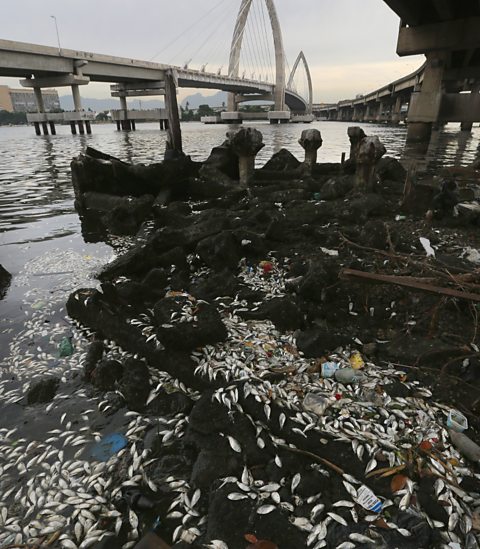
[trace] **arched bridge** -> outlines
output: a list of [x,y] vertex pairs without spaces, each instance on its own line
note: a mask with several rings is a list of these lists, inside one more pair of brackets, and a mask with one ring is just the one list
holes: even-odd
[[[257,99],[268,100],[274,103],[271,121],[285,121],[290,119],[291,112],[311,115],[312,99],[312,86],[307,61],[302,51],[298,57],[290,74],[286,75],[286,62],[280,25],[273,0],[241,0],[231,44],[228,74],[215,73],[159,63],[99,54],[81,50],[62,49],[39,45],[5,40],[0,40],[0,77],[19,77],[23,86],[33,88],[36,96],[40,122],[47,121],[41,92],[42,88],[71,86],[77,118],[73,115],[73,120],[87,119],[88,115],[82,110],[79,86],[94,82],[110,82],[113,96],[120,98],[121,110],[125,112],[124,117],[128,119],[127,106],[127,97],[162,95],[165,93],[165,74],[170,72],[177,87],[188,88],[208,88],[229,92],[228,105],[231,117],[226,116],[224,120],[239,121],[235,115],[240,103]],[[240,59],[246,24],[253,2],[265,2],[272,34],[275,53],[274,81],[270,82],[263,79],[247,78],[239,73]],[[297,68],[302,63],[309,82],[308,97],[304,97],[295,89],[294,80]]]

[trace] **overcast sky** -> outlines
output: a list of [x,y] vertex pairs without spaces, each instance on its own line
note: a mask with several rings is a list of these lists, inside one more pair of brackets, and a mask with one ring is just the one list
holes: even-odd
[[[54,21],[49,15],[56,15],[62,47],[148,60],[155,56],[155,61],[180,65],[188,61],[194,69],[208,62],[207,70],[216,71],[221,65],[226,69],[231,38],[241,0],[91,0],[14,0],[3,5],[0,23],[0,38],[56,46],[57,42]],[[276,0],[286,54],[291,67],[300,49],[304,51],[312,72],[315,102],[332,102],[370,91],[416,69],[422,62],[422,56],[399,58],[395,53],[399,19],[382,0]],[[82,88],[82,95],[90,97],[109,97],[109,85],[91,84]],[[252,12],[250,26],[261,22],[261,12],[257,10],[257,20]],[[19,81],[11,79],[0,79],[0,83],[17,86]],[[180,97],[190,94],[193,90],[181,90]],[[247,72],[252,69],[245,58]],[[61,94],[71,92],[66,88]],[[264,0],[253,0],[262,4]]]

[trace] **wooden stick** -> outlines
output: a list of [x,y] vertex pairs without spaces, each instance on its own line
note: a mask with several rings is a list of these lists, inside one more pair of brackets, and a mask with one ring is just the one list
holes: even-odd
[[295,448],[291,448],[290,446],[279,444],[278,447],[300,455],[305,455],[303,456],[309,457],[325,465],[341,475],[345,474],[344,470],[339,467],[328,460],[318,455],[308,451]]
[[480,294],[459,291],[451,288],[436,286],[415,280],[413,280],[409,277],[371,273],[366,272],[353,269],[342,269],[339,274],[339,278],[354,278],[362,280],[397,285],[415,290],[427,292],[467,300],[480,302]]

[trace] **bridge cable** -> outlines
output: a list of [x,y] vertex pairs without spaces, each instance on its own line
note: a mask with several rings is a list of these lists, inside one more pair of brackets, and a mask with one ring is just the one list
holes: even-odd
[[[268,57],[268,46],[266,46],[266,39],[265,41],[266,34],[266,30],[264,24],[262,24],[262,19],[261,14],[263,14],[262,4],[263,5],[262,0],[257,0],[257,3],[255,11],[255,18],[258,22],[258,27],[260,31],[262,31],[259,38],[261,47],[262,55],[262,63],[264,68],[265,80],[268,81],[269,79],[268,72],[269,74],[270,68]],[[262,2],[261,6],[258,2]]]
[[[197,31],[192,40],[192,36],[179,52],[177,52],[176,57],[178,57],[181,53],[183,56],[186,51],[190,56],[190,57],[198,59],[198,54],[201,48],[205,45],[208,40],[215,32],[217,30],[221,28],[217,23],[216,19],[212,20],[212,24],[209,28],[215,29],[207,36],[207,40],[204,39],[206,28],[204,27],[197,27]],[[192,44],[198,37],[203,39],[202,44],[200,48],[196,48],[194,52],[191,51]],[[224,7],[225,11],[222,19],[226,19],[226,17],[230,16],[230,7],[226,3]]]
[[248,35],[250,39],[251,49],[256,65],[255,66],[255,73],[261,72],[260,66],[261,68],[261,63],[259,59],[260,52],[258,46],[257,33],[254,28],[255,20],[249,22],[248,26],[247,24]]
[[[210,40],[213,35],[221,29],[221,25],[217,23],[216,22],[214,28],[212,31],[205,39],[200,46],[196,49],[196,54],[199,54],[202,49]],[[207,60],[208,62],[208,57]]]
[[261,10],[261,14],[263,23],[264,35],[265,36],[266,48],[268,55],[268,65],[270,68],[269,76],[273,79],[271,80],[275,82],[274,73],[275,75],[274,64],[272,57],[272,50],[271,43],[269,43],[268,38],[267,29],[267,25],[265,17],[265,10],[267,4],[263,3],[264,9]]
[[[230,42],[226,47],[225,42],[225,37],[221,32],[220,35],[216,42],[212,42],[211,48],[206,52],[208,53],[204,56],[204,60],[209,61],[212,56],[216,53],[220,51],[227,52],[227,59],[226,64],[224,58],[220,60],[220,67],[227,66],[227,72],[228,70],[229,54]],[[216,22],[218,28],[220,29],[224,28],[224,23],[232,16],[229,9],[224,15],[223,19]]]
[[265,75],[265,81],[269,81],[268,73],[270,72],[270,66],[268,58],[268,47],[265,40],[266,31],[265,27],[262,22],[261,13],[263,10],[262,6],[265,4],[262,0],[257,0],[257,7],[255,13],[255,17],[258,22],[259,36],[260,47],[262,54],[262,59],[263,71]]
[[219,6],[227,0],[221,0],[219,2],[204,14],[201,18],[196,20],[179,35],[171,42],[149,59],[149,61],[152,61],[181,38],[190,30],[196,26],[198,27],[198,23],[207,17],[211,13]]

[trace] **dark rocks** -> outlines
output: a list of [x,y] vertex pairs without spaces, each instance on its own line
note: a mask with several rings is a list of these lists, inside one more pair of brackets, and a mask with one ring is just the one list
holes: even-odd
[[334,200],[345,196],[348,192],[352,190],[354,186],[354,180],[352,176],[347,175],[339,177],[333,178],[328,179],[323,185],[318,193],[318,199],[323,200]]
[[282,148],[278,152],[273,154],[271,158],[265,164],[261,169],[263,171],[282,171],[282,172],[295,170],[300,167],[301,163],[292,153],[286,149]]
[[[192,349],[209,344],[213,344],[225,340],[227,336],[227,331],[217,310],[213,306],[206,303],[191,304],[188,299],[181,296],[179,297],[167,297],[157,303],[154,308],[154,315],[157,326],[157,337],[166,348],[182,351]],[[185,308],[194,310],[185,314],[195,316],[191,321],[178,322]]]
[[381,180],[389,180],[404,184],[407,173],[405,169],[400,162],[396,158],[385,156],[379,159],[376,166],[376,172],[380,179]]
[[346,203],[344,210],[340,213],[339,218],[346,223],[361,224],[365,223],[369,216],[381,215],[385,213],[386,209],[386,205],[384,200],[379,195],[371,193],[367,193]]
[[113,390],[117,381],[123,376],[123,366],[118,360],[101,360],[91,375],[92,383],[100,389],[106,391]]
[[11,279],[12,277],[10,273],[0,264],[0,299],[4,298],[10,285]]
[[235,455],[231,452],[224,452],[216,450],[209,450],[205,449],[200,451],[197,459],[193,467],[190,479],[191,485],[202,490],[209,488],[215,480],[223,477],[240,475],[243,467],[243,462],[242,458],[239,454]]
[[157,293],[161,292],[166,286],[168,282],[169,273],[166,269],[162,268],[154,268],[147,273],[142,282],[144,285]]
[[349,342],[352,339],[346,335],[316,328],[313,328],[297,333],[296,338],[297,349],[302,352],[306,358],[318,358],[326,355],[337,348]]
[[130,409],[138,411],[143,409],[151,388],[150,383],[150,376],[147,365],[142,361],[134,359],[127,359],[125,363],[123,376],[120,381],[120,385],[121,391],[125,398],[127,404]]
[[278,329],[283,331],[290,330],[294,330],[302,326],[303,322],[303,315],[301,311],[292,299],[287,297],[274,298],[261,304],[257,310],[247,311],[239,311],[239,315],[247,319],[263,320],[264,319],[270,320]]
[[51,401],[55,395],[60,382],[60,379],[56,377],[49,377],[35,383],[29,390],[27,394],[27,403],[30,404],[45,403]]
[[230,270],[225,269],[220,272],[211,274],[200,280],[196,280],[190,285],[189,292],[198,299],[209,301],[221,296],[234,296],[238,291],[240,284],[239,280],[234,276]]
[[85,380],[90,381],[91,376],[97,365],[97,364],[101,359],[103,355],[105,348],[103,341],[98,340],[93,342],[89,345],[84,364]]
[[200,241],[197,246],[196,252],[205,263],[215,269],[221,270],[226,267],[232,269],[236,268],[242,256],[242,250],[241,246],[237,241],[231,231],[224,231],[218,234],[208,237]]

